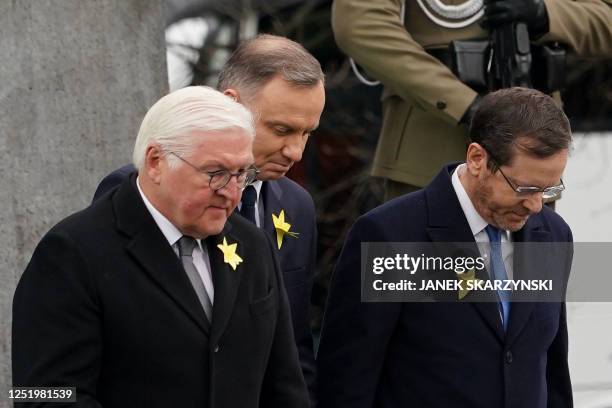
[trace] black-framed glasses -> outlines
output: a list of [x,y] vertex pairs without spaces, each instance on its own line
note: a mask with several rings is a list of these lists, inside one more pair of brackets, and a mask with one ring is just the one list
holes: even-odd
[[531,195],[537,193],[542,193],[542,198],[546,199],[550,199],[555,197],[559,195],[565,188],[562,178],[559,185],[543,188],[538,187],[534,186],[523,186],[517,185],[509,178],[505,175],[500,166],[496,165],[496,169],[499,170],[505,180],[510,187],[519,195],[524,196]]
[[209,186],[214,192],[224,187],[228,184],[232,177],[236,177],[238,187],[242,189],[254,182],[259,174],[259,170],[254,166],[249,167],[248,169],[242,170],[236,173],[232,173],[226,170],[221,170],[210,172],[201,169],[191,163],[179,155],[173,152],[168,153],[173,155],[200,173],[209,177]]

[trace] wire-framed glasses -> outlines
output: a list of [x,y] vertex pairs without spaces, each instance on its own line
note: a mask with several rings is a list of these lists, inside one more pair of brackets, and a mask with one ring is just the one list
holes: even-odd
[[191,167],[201,174],[206,175],[209,179],[209,186],[214,192],[224,187],[228,184],[232,177],[236,177],[237,186],[242,189],[255,181],[260,171],[254,166],[249,167],[248,169],[242,170],[236,173],[232,173],[227,170],[220,170],[212,172],[202,170],[179,155],[173,152],[168,153],[173,155]]

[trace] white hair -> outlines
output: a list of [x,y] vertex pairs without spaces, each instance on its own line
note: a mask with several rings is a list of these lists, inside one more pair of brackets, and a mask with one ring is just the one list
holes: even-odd
[[182,155],[188,155],[192,151],[194,143],[193,131],[219,131],[231,128],[241,128],[253,140],[255,133],[253,118],[249,110],[231,98],[218,91],[208,87],[200,86],[190,86],[175,91],[163,97],[152,106],[146,114],[141,124],[134,148],[133,155],[133,162],[136,168],[140,170],[144,165],[146,151],[147,147],[153,143],[157,143],[165,154],[172,152]]

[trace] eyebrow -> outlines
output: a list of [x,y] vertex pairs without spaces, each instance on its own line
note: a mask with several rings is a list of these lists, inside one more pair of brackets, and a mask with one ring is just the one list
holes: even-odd
[[[296,127],[286,122],[278,120],[270,120],[272,121],[268,121],[265,123],[269,126],[281,126],[285,127],[289,129],[296,129]],[[319,124],[318,124],[314,127],[306,130],[307,133],[310,133],[316,130],[319,126]]]
[[[198,166],[196,167],[199,169],[203,171],[208,171],[205,169],[212,167],[217,167],[220,169],[218,170],[212,171],[214,172],[223,170],[227,171],[231,171],[226,166],[218,161],[213,159],[214,160],[209,160]],[[255,163],[250,163],[239,168],[238,171],[245,170],[251,167]]]
[[560,179],[554,184],[549,185],[545,186],[542,186],[538,184],[528,183],[520,183],[515,179],[510,177],[511,180],[515,183],[517,187],[537,187],[543,189],[549,188],[551,187],[555,187],[561,184],[561,179]]

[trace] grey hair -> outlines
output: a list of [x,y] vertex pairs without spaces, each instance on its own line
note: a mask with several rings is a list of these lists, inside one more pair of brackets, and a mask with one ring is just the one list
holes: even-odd
[[261,34],[253,39],[242,42],[230,57],[221,71],[217,88],[222,91],[232,88],[237,90],[241,93],[242,99],[247,100],[251,97],[278,74],[291,85],[303,87],[311,87],[320,83],[324,84],[325,77],[320,64],[302,45],[287,38],[268,34]]
[[134,148],[133,155],[133,162],[136,168],[140,170],[144,164],[147,147],[153,143],[157,143],[165,154],[171,152],[188,155],[192,151],[194,143],[193,131],[218,131],[233,128],[243,129],[248,136],[253,140],[255,133],[253,118],[249,110],[231,98],[211,88],[202,86],[190,86],[175,91],[163,97],[154,104],[146,114],[141,124]]

